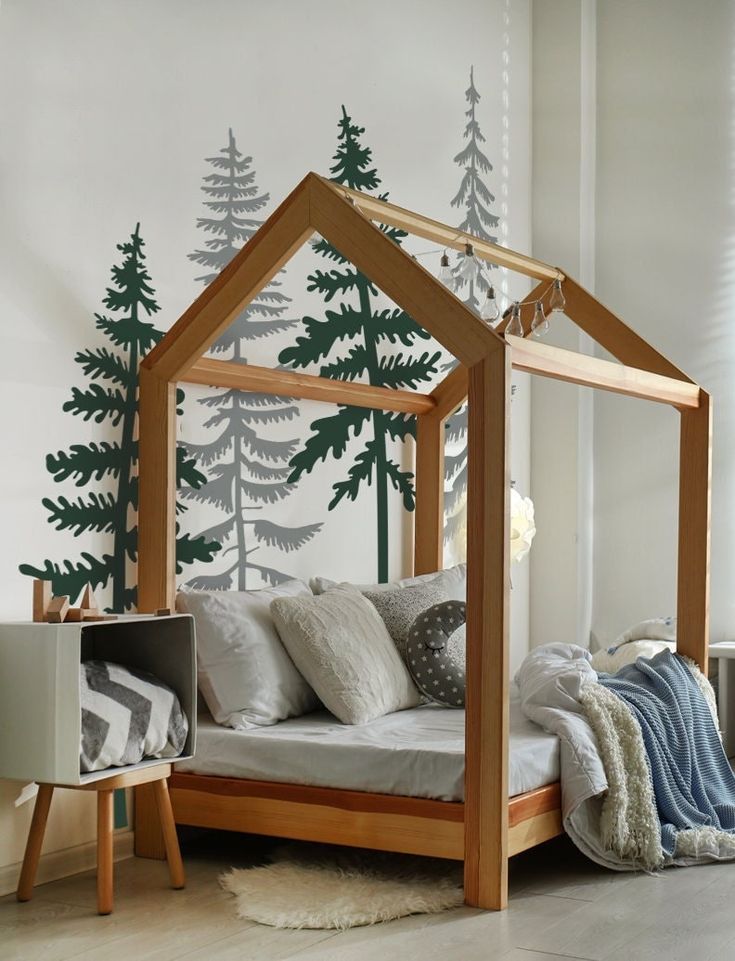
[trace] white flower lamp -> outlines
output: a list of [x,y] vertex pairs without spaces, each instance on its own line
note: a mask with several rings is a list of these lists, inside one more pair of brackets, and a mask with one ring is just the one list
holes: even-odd
[[534,515],[534,505],[530,498],[522,496],[513,486],[510,491],[510,544],[511,562],[520,562],[529,552],[536,531]]

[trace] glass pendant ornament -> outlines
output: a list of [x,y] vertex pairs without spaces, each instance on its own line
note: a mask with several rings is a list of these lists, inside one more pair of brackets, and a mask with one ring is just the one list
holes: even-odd
[[446,249],[441,258],[439,271],[437,275],[437,279],[446,286],[451,287],[454,285],[454,279],[450,265]]
[[493,324],[500,318],[500,312],[495,295],[494,287],[492,285],[488,288],[486,297],[480,310],[480,318],[489,324]]
[[553,281],[552,289],[549,300],[549,309],[552,313],[565,311],[566,301],[562,289],[562,281],[558,278]]
[[544,312],[543,304],[541,300],[537,300],[535,304],[534,313],[531,325],[531,331],[534,336],[539,337],[543,337],[548,333],[550,326],[549,322]]
[[515,302],[512,306],[511,311],[511,317],[504,333],[519,337],[524,337],[524,332],[521,317],[521,308],[519,303]]

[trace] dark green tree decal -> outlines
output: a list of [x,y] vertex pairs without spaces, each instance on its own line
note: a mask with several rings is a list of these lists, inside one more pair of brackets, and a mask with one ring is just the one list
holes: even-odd
[[[464,171],[458,192],[450,202],[453,207],[462,208],[464,216],[458,228],[495,244],[498,238],[491,232],[499,225],[499,218],[490,212],[489,206],[496,200],[482,178],[493,170],[492,165],[480,145],[486,141],[476,117],[476,108],[481,98],[474,82],[473,68],[471,66],[469,87],[465,91],[467,121],[464,132],[465,146],[453,159]],[[464,404],[447,423],[446,438],[451,445],[463,445],[456,453],[445,456],[445,482],[448,488],[445,495],[445,542],[451,542],[466,524],[467,458],[467,408]],[[486,294],[489,284],[485,276],[480,275],[476,281],[470,281],[458,286],[457,294],[474,312],[479,313],[482,297]],[[459,267],[454,270],[456,280]],[[446,368],[454,366],[455,361]]]
[[[71,530],[76,537],[85,532],[112,534],[112,553],[96,556],[84,551],[79,562],[66,560],[59,564],[46,559],[42,568],[21,564],[20,572],[51,581],[54,593],[76,597],[87,582],[97,589],[112,585],[111,610],[121,612],[135,607],[136,587],[130,581],[129,563],[137,561],[137,526],[134,519],[138,503],[137,457],[138,366],[141,358],[164,335],[145,319],[159,310],[145,263],[144,244],[138,224],[127,242],[117,246],[124,259],[111,269],[112,283],[102,301],[109,314],[95,314],[96,328],[104,333],[112,346],[79,351],[75,359],[91,382],[86,389],[72,388],[72,397],[63,406],[63,410],[99,424],[106,422],[118,431],[117,439],[73,445],[67,450],[47,455],[46,467],[58,484],[71,479],[79,489],[108,480],[107,489],[90,492],[87,497],[46,499],[42,501],[56,530]],[[182,565],[210,561],[220,545],[204,538],[186,535],[177,537],[177,572]],[[180,446],[177,450],[178,481],[195,487],[206,480]]]
[[[307,316],[303,318],[304,335],[297,337],[295,344],[281,351],[279,359],[283,364],[305,368],[319,363],[321,376],[350,381],[366,377],[370,384],[384,387],[414,388],[436,373],[440,352],[415,355],[399,348],[411,349],[417,339],[430,340],[430,336],[399,308],[376,309],[372,299],[378,295],[376,287],[330,244],[320,238],[313,249],[337,266],[326,271],[316,270],[308,277],[308,291],[318,291],[329,305],[336,297],[341,299],[337,309],[326,309],[322,320]],[[355,501],[362,486],[375,484],[377,508],[378,580],[388,580],[389,537],[388,508],[389,484],[401,494],[406,510],[415,509],[413,474],[400,469],[400,465],[388,455],[387,441],[403,441],[415,431],[414,419],[403,414],[340,406],[336,413],[311,423],[312,433],[301,450],[292,458],[290,481],[295,481],[330,456],[341,459],[351,438],[372,426],[372,434],[348,471],[346,479],[335,483],[328,509],[332,510],[345,498]],[[334,181],[365,192],[375,191],[381,181],[372,162],[372,151],[359,141],[365,130],[352,122],[343,105],[337,146],[330,172]],[[384,233],[397,244],[406,235],[404,231],[383,226]]]
[[[209,472],[207,482],[182,490],[182,496],[217,508],[226,514],[226,518],[200,535],[223,543],[226,567],[214,575],[200,574],[191,579],[190,585],[202,589],[230,590],[236,578],[237,589],[246,590],[250,571],[269,583],[276,584],[293,576],[257,562],[253,556],[262,544],[289,554],[309,542],[322,527],[319,523],[287,528],[259,515],[265,506],[276,504],[293,493],[288,462],[298,446],[297,440],[278,440],[271,437],[271,426],[296,419],[299,410],[288,398],[228,389],[203,398],[199,402],[214,412],[204,426],[220,430],[214,440],[202,445],[187,444],[188,452]],[[206,159],[215,171],[204,177],[203,189],[208,216],[197,219],[197,226],[211,236],[189,258],[208,271],[196,279],[207,285],[219,274],[263,222],[253,216],[269,202],[269,194],[258,192],[251,158],[241,154],[230,128],[228,143],[217,156]],[[291,299],[279,291],[280,283],[274,280],[248,305],[211,348],[214,353],[228,353],[233,362],[248,363],[244,353],[247,344],[289,329],[298,321],[284,317]]]

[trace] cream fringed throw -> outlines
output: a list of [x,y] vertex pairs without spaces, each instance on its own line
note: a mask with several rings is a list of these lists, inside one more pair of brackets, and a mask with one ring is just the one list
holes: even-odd
[[608,790],[603,800],[600,827],[602,844],[623,860],[632,860],[651,871],[662,866],[664,859],[661,843],[660,828],[643,740],[639,725],[627,705],[607,689],[596,683],[590,683],[582,687],[579,697],[587,718],[596,736],[608,781]]

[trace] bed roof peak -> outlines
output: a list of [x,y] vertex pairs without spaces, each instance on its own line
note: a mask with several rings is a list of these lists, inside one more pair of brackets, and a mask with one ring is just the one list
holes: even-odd
[[496,350],[507,348],[502,326],[493,331],[419,262],[384,234],[376,224],[394,226],[448,248],[461,250],[470,242],[480,258],[541,281],[528,297],[544,300],[554,279],[563,279],[567,316],[623,364],[691,383],[690,379],[559,268],[476,237],[425,216],[326,179],[310,171],[211,284],[207,286],[144,360],[142,365],[162,381],[175,382],[183,378],[246,305],[251,302],[314,232],[319,233],[429,333],[465,367],[471,367]]

